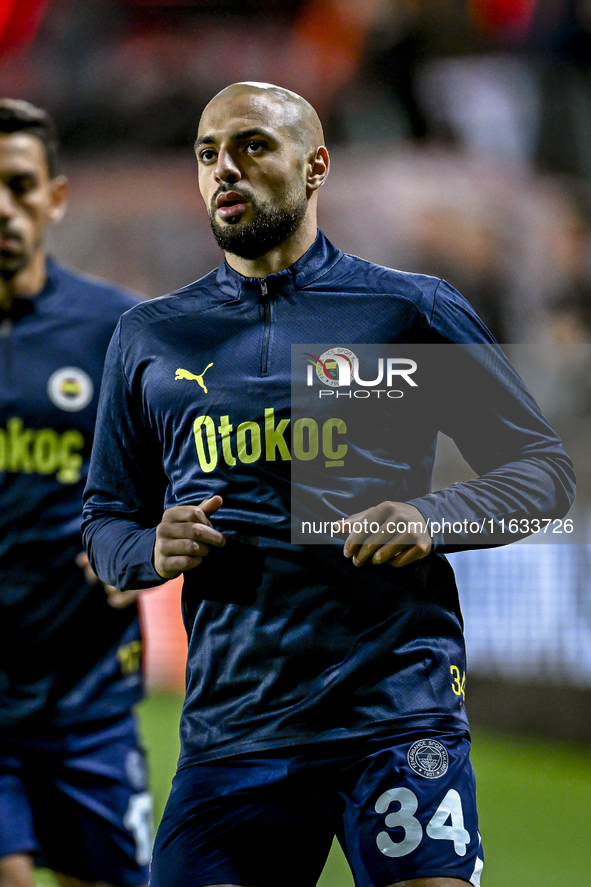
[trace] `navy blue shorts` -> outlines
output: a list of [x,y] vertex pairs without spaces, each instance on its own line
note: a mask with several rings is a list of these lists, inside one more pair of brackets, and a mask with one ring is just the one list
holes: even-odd
[[101,881],[124,887],[145,884],[152,842],[152,802],[146,787],[146,767],[143,753],[139,746],[133,716],[127,715],[114,721],[41,731],[2,729],[0,741],[0,856],[17,853],[31,853],[37,864],[88,881]]
[[357,887],[382,887],[413,878],[443,877],[463,879],[478,887],[483,863],[475,799],[475,779],[469,757],[470,743],[467,733],[441,734],[425,730],[419,734],[327,744],[325,748],[290,748],[263,754],[243,755],[184,768],[175,775],[171,793],[156,839],[151,870],[151,887],[201,887],[205,885],[226,884],[265,887],[313,887],[317,882],[336,834],[351,867]]

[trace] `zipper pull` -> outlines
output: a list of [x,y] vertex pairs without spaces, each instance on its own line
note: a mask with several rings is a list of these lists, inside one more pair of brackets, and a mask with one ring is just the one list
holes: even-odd
[[268,296],[268,288],[266,280],[267,279],[261,278],[261,292],[264,299]]

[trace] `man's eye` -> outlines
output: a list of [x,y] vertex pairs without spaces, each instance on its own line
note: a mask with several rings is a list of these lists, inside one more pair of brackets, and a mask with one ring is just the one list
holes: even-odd
[[211,149],[205,149],[200,154],[200,160],[204,163],[212,163],[215,159],[215,152]]
[[22,196],[33,189],[35,186],[35,180],[27,176],[23,177],[19,177],[15,178],[10,181],[10,189],[15,196]]
[[258,141],[251,141],[246,144],[245,148],[248,153],[255,153],[258,151],[262,150],[265,146],[263,142],[256,140]]

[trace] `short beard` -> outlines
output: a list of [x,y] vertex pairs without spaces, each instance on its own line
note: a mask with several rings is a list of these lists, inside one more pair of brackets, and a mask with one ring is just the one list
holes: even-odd
[[13,280],[21,270],[26,267],[28,261],[27,257],[12,257],[6,258],[0,255],[0,279],[5,282],[9,282]]
[[254,212],[251,222],[239,222],[221,225],[215,216],[215,210],[213,206],[209,214],[212,231],[218,245],[223,251],[247,259],[256,259],[280,245],[299,229],[307,210],[307,200],[304,193],[299,197],[293,199],[291,205],[281,208],[277,208],[266,203],[262,204],[251,201]]

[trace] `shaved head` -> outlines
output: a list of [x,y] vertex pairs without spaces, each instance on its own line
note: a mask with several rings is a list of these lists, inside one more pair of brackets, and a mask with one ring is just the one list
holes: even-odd
[[296,93],[277,85],[260,82],[247,82],[234,83],[223,89],[209,102],[202,115],[202,119],[215,104],[223,100],[249,96],[256,101],[257,96],[269,106],[269,99],[276,107],[277,123],[289,129],[292,133],[295,141],[299,142],[306,152],[313,150],[324,144],[324,135],[322,125],[317,113],[310,103]]
[[248,276],[270,273],[269,268],[286,267],[302,255],[315,239],[317,230],[317,192],[328,174],[329,158],[325,147],[322,127],[316,111],[305,99],[290,90],[271,84],[255,82],[242,82],[229,85],[211,100],[202,112],[195,148],[199,169],[199,188],[207,206],[214,237],[225,253],[233,256],[233,267]]

